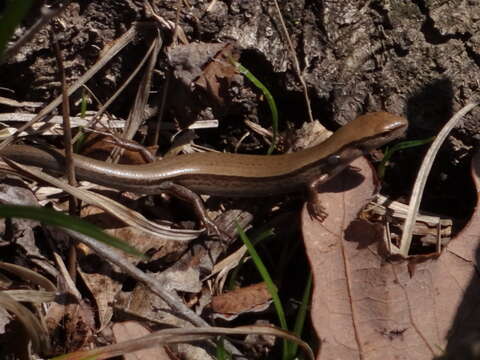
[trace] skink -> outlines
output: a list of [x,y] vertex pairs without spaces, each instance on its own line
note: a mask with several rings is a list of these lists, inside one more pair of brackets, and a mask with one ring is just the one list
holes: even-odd
[[[147,194],[155,194],[183,187],[198,193],[220,196],[235,197],[258,197],[274,195],[304,190],[311,190],[337,174],[356,158],[401,136],[409,125],[405,118],[385,112],[374,112],[358,117],[341,128],[323,143],[298,152],[271,156],[221,153],[197,153],[177,156],[142,165],[124,165],[107,163],[79,155],[74,155],[77,177],[101,185],[126,191]],[[60,151],[21,145],[11,145],[0,151],[0,155],[23,164],[36,166],[55,171],[63,171],[65,167],[63,155]]]

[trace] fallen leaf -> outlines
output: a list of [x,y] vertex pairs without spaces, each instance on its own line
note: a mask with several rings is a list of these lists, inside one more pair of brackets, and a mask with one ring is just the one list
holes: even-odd
[[[151,334],[149,330],[139,323],[135,321],[127,321],[119,323],[115,323],[112,327],[113,334],[117,344],[125,341],[134,339]],[[155,346],[157,347],[152,347],[125,354],[123,356],[125,360],[169,360],[171,359],[165,350],[163,346]]]
[[10,322],[12,318],[6,310],[2,307],[1,309],[0,307],[0,335],[4,335],[5,333],[5,326]]
[[211,307],[214,312],[222,314],[237,315],[248,312],[264,310],[271,303],[271,296],[264,282],[236,289],[220,295],[215,296],[212,298]]
[[[79,253],[79,261],[81,265],[78,271],[84,282],[94,298],[98,308],[99,326],[100,330],[107,326],[111,319],[113,312],[112,304],[123,285],[124,278],[119,275],[119,269],[94,255],[91,250],[82,245],[82,252]],[[88,221],[104,229],[107,233],[120,239],[144,253],[153,249],[157,250],[157,261],[161,261],[168,257],[177,259],[187,248],[188,244],[184,242],[165,241],[152,234],[148,234],[132,226],[125,226],[117,221],[114,217],[95,207],[87,206],[82,209],[82,217],[88,218]],[[130,257],[132,262],[138,263],[138,258]]]
[[[410,261],[389,259],[381,250],[383,231],[378,225],[352,223],[361,204],[358,200],[362,193],[366,200],[374,186],[368,168],[361,166],[366,180],[358,187],[336,194],[326,194],[327,200],[322,202],[330,214],[324,223],[312,221],[305,209],[302,214],[305,243],[312,267],[315,282],[312,304],[312,321],[322,344],[317,359],[429,359],[441,355],[445,351],[465,354],[465,349],[473,351],[476,337],[478,345],[480,313],[478,306],[480,302],[480,281],[477,270],[480,223],[480,213],[476,212],[465,229],[452,240],[440,256],[413,257]],[[480,172],[479,157],[475,158],[472,172],[478,176]],[[342,175],[333,181],[345,184],[348,178]],[[410,263],[415,263],[415,272],[410,272]],[[478,189],[480,182],[477,176],[475,180]]]
[[[276,341],[276,337],[272,335],[260,334],[253,334],[253,333],[246,336],[244,341],[245,345],[249,350],[252,354],[254,358],[261,358],[265,356],[265,354],[271,353]],[[258,319],[260,320],[256,320],[254,326],[273,326],[270,322],[266,320],[262,320]]]
[[46,323],[55,354],[59,354],[67,352],[79,350],[83,348],[91,342],[95,327],[94,315],[91,307],[82,300],[78,303],[69,303],[65,304],[55,303],[49,308],[45,318]]
[[238,56],[233,53],[234,48],[232,44],[226,44],[207,64],[198,78],[196,79],[195,84],[205,89],[210,96],[219,104],[223,105],[226,101],[228,97],[228,91],[232,78],[238,74],[235,65],[231,64],[231,59],[237,60]]
[[237,55],[233,52],[233,46],[222,43],[208,43],[197,42],[173,47],[168,50],[168,58],[173,71],[173,75],[169,90],[171,94],[169,101],[170,107],[181,128],[187,127],[193,122],[200,120],[217,120],[228,113],[228,105],[237,97],[231,87],[231,83],[241,89],[243,84],[243,76],[238,73],[228,59],[230,56],[236,59]]
[[[378,258],[370,252],[368,248],[358,249],[359,245],[358,241],[346,241],[345,236],[346,231],[361,209],[373,194],[375,188],[370,169],[364,158],[353,162],[353,166],[362,168],[358,174],[347,170],[321,188],[319,196],[328,216],[322,223],[311,217],[305,206],[302,212],[302,230],[307,253],[314,277],[314,288],[312,296],[312,309],[311,313],[312,321],[321,342],[321,349],[318,359],[357,359],[365,355],[362,347],[365,343],[370,341],[370,337],[364,342],[361,335],[370,336],[371,332],[365,333],[359,328],[357,310],[362,313],[363,305],[358,304],[355,292],[365,288],[362,273],[363,269],[368,272],[372,262]],[[358,298],[363,299],[371,298],[364,293]],[[364,181],[359,180],[359,176],[364,177]],[[368,253],[363,256],[362,251]],[[355,260],[360,260],[358,265]],[[358,234],[358,240],[362,234]]]
[[[39,248],[39,243],[36,241],[34,228],[39,226],[39,222],[27,219],[15,218],[11,220],[11,229],[6,232],[11,233],[12,238],[8,239],[11,244],[21,248],[25,255],[22,255],[28,263],[33,263],[40,268],[53,277],[58,276],[58,271],[53,267],[48,259],[44,255],[45,248]],[[18,179],[8,179],[0,185],[0,202],[7,204],[13,204],[31,206],[38,206],[38,202],[30,189],[26,188],[25,184]]]
[[152,157],[155,155],[156,147],[145,147],[133,141],[129,142],[121,140],[125,142],[120,144],[120,140],[115,133],[102,132],[98,133],[92,132],[87,134],[87,136],[83,144],[82,151],[82,155],[104,161],[109,157],[114,149],[121,148],[122,150],[121,156],[118,162],[122,164],[143,164],[150,161],[143,156],[143,151],[149,152]]

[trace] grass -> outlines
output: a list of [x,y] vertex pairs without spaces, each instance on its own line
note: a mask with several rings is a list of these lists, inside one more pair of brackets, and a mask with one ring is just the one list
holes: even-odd
[[[278,293],[278,290],[269,272],[254,246],[252,242],[242,229],[237,224],[237,231],[245,246],[246,246],[254,264],[266,285],[269,292],[272,298],[274,306],[281,328],[286,331],[289,331],[284,309]],[[312,283],[312,277],[310,273],[307,282],[299,309],[297,313],[294,328],[294,333],[297,337],[301,337],[303,330],[308,309],[310,298]],[[297,356],[298,345],[295,344],[286,340],[283,340],[282,355],[282,360],[292,360]]]
[[79,218],[71,216],[52,210],[40,207],[13,205],[0,205],[0,218],[23,218],[40,221],[46,224],[66,228],[75,231],[93,238],[105,244],[123,251],[134,256],[142,258],[146,258],[144,254],[121,240],[106,233],[96,226]]
[[267,100],[271,112],[272,118],[272,142],[267,152],[268,155],[272,154],[276,146],[277,141],[278,137],[278,112],[275,101],[272,95],[266,86],[257,78],[246,68],[241,64],[231,59],[231,61],[235,66],[239,72],[249,79],[257,88],[261,90]]

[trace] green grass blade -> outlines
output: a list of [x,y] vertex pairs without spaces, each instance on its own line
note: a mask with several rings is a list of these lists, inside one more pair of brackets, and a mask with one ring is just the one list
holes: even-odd
[[[263,280],[266,284],[267,288],[269,292],[272,297],[275,309],[282,329],[288,332],[288,328],[286,320],[285,313],[278,294],[277,288],[274,283],[269,273],[264,264],[250,240],[245,233],[241,227],[237,224],[236,228],[239,235],[241,239],[247,248],[250,255]],[[283,359],[286,360],[288,359],[289,347],[289,341],[283,340]]]
[[63,213],[39,207],[12,205],[0,205],[0,217],[7,218],[25,218],[39,221],[49,225],[52,225],[69,229],[75,231],[93,238],[112,247],[119,249],[125,252],[138,257],[146,258],[146,256],[133,247],[123,241],[105,233],[99,228],[82,219],[64,214]]
[[224,346],[224,341],[223,337],[220,337],[218,341],[216,341],[217,346],[216,351],[216,360],[231,360],[232,358],[230,354],[231,353],[228,353]]
[[[302,301],[298,310],[293,331],[296,336],[300,338],[302,334],[306,317],[308,312],[311,295],[311,293],[313,278],[312,273],[310,273],[304,291],[302,298]],[[289,358],[293,358],[296,354],[299,346],[295,343],[290,343],[289,350]]]
[[[243,264],[242,260],[245,254],[239,262],[238,266],[233,269],[229,277],[226,287],[227,290],[232,290],[235,288],[236,280],[242,268]],[[264,240],[275,235],[274,231],[270,227],[270,229],[263,230],[253,235],[252,236],[252,244],[255,246]]]
[[275,148],[278,136],[278,112],[275,101],[272,95],[266,86],[259,80],[246,68],[241,64],[232,59],[231,58],[232,63],[236,66],[237,70],[253,83],[256,87],[262,91],[266,99],[271,111],[272,117],[272,142],[267,154],[271,154]]
[[423,145],[429,143],[433,141],[435,137],[430,137],[430,138],[419,140],[404,141],[396,144],[392,147],[387,147],[385,151],[385,155],[380,163],[377,168],[377,173],[380,178],[383,178],[386,170],[386,165],[395,152],[406,149]]

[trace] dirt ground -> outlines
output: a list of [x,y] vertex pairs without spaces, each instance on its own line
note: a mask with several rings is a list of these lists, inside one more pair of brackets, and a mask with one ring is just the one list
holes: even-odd
[[[304,92],[308,94],[312,118],[333,130],[366,112],[383,110],[406,117],[410,122],[407,139],[424,139],[435,135],[454,113],[467,103],[478,99],[480,56],[480,7],[478,1],[452,0],[421,0],[407,1],[385,0],[292,0],[275,2],[235,0],[221,1],[176,0],[152,1],[153,8],[139,0],[113,0],[109,1],[73,1],[55,22],[45,27],[13,57],[0,67],[0,94],[21,102],[48,103],[61,93],[56,59],[52,51],[52,31],[56,34],[63,55],[67,82],[71,84],[86,72],[124,34],[136,24],[140,24],[133,40],[87,82],[88,92],[96,97],[89,105],[93,111],[103,105],[133,72],[154,42],[158,45],[156,61],[152,65],[151,85],[139,115],[146,125],[140,125],[134,139],[153,145],[152,140],[160,109],[163,122],[168,130],[158,142],[161,152],[169,149],[172,134],[200,121],[218,121],[219,127],[195,131],[196,143],[220,151],[251,153],[265,153],[269,145],[263,133],[252,131],[252,123],[271,130],[270,110],[260,91],[246,79],[227,68],[215,69],[214,77],[199,80],[199,73],[204,72],[207,63],[228,48],[227,55],[237,59],[269,89],[278,107],[281,139],[279,149],[283,151],[290,148],[294,131],[310,120]],[[475,191],[471,185],[468,170],[480,127],[478,106],[452,134],[440,153],[432,171],[421,209],[464,221],[468,219],[475,202]],[[385,180],[384,191],[394,199],[407,200],[421,160],[426,148],[420,148],[399,154]],[[145,67],[107,111],[116,118],[125,119],[131,115]],[[16,39],[38,19],[43,4],[39,3],[15,34]],[[70,96],[71,114],[79,113],[85,89]],[[34,106],[15,107],[16,112],[36,112]],[[0,112],[12,112],[11,106],[0,103]],[[295,270],[303,275],[306,267]]]

